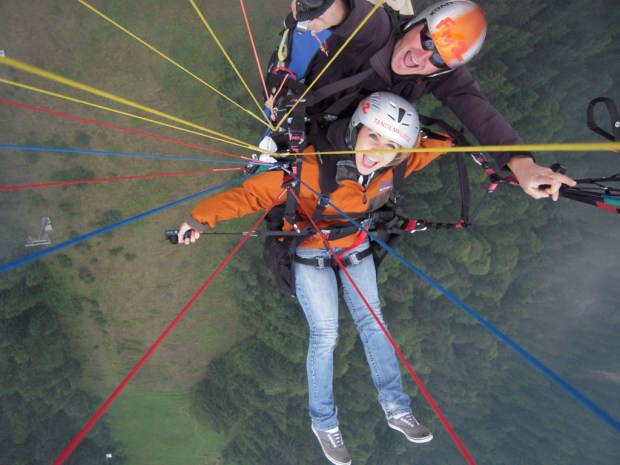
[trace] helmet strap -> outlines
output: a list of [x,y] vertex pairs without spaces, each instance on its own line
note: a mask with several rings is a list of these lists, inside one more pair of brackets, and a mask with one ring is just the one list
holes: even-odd
[[358,126],[354,127],[350,125],[349,125],[345,133],[345,142],[348,148],[353,151],[355,149],[356,139],[357,141]]
[[408,32],[420,24],[427,22],[424,18],[416,20],[415,16],[414,18],[407,23],[402,27],[400,31],[400,35],[401,37],[405,35]]

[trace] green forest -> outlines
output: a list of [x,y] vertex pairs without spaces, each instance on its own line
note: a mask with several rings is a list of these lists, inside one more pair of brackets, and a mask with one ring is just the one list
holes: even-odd
[[[402,239],[396,248],[401,255],[615,416],[620,419],[620,353],[617,272],[620,244],[620,223],[616,216],[569,200],[535,201],[514,187],[502,185],[486,204],[472,227],[462,230],[420,232]],[[379,280],[386,322],[398,345],[450,421],[477,464],[609,465],[620,456],[618,434],[533,368],[402,263],[388,256],[381,265]],[[287,465],[327,463],[309,427],[305,362],[308,335],[305,320],[295,300],[278,294],[262,266],[259,242],[253,242],[229,263],[224,288],[226,302],[218,303],[240,320],[242,337],[212,360],[190,388],[189,414],[200,428],[213,429],[219,442],[217,456],[183,461],[187,465]],[[522,2],[479,0],[489,19],[487,43],[469,67],[487,96],[529,143],[602,141],[585,126],[585,109],[591,99],[606,95],[620,103],[620,7],[613,0]],[[71,269],[71,257],[63,255],[0,275],[0,413],[1,463],[20,465],[50,464],[104,400],[82,379],[89,356],[67,329],[81,314],[93,319],[93,328],[105,334],[113,318],[98,302],[99,295],[81,296],[61,272]],[[413,381],[402,368],[406,391],[412,394],[414,414],[434,431],[431,444],[413,445],[388,428],[376,398],[358,335],[343,305],[336,358],[334,386],[343,436],[356,465],[457,464],[466,463]],[[459,196],[454,161],[445,156],[406,182],[402,211],[407,217],[441,221],[458,220]],[[189,298],[175,287],[179,281],[150,284],[142,257],[161,245],[160,229],[176,223],[191,206],[187,205],[156,223],[157,234],[147,235],[153,241],[136,253],[117,231],[105,254],[125,262],[103,272],[114,275],[124,267],[146,274],[132,273],[136,288],[151,286],[178,301]],[[66,463],[80,465],[103,463],[108,452],[115,451],[111,464],[131,464],[130,453],[104,416]],[[561,162],[575,179],[619,172],[618,153],[555,153],[535,154],[540,165]],[[250,141],[261,129],[217,99],[215,108],[237,137]],[[153,340],[138,335],[120,341],[114,349],[124,358],[114,373],[121,377]],[[203,282],[215,259],[211,255],[227,253],[236,242],[208,238],[196,254]],[[105,278],[95,272],[97,243],[92,247],[82,244],[79,255],[89,257],[88,266],[75,270],[81,287],[96,286]],[[232,70],[220,63],[216,74],[228,94],[250,105]],[[449,111],[430,97],[416,105],[421,113],[459,125]],[[260,44],[276,44],[288,1],[283,1],[281,14],[261,29]],[[99,227],[123,217],[120,207],[102,204],[89,225]],[[489,183],[478,166],[468,163],[474,206]],[[163,89],[191,106],[193,96],[172,78]],[[154,384],[153,392],[178,380],[150,374],[137,382]],[[20,200],[7,199],[11,222],[19,216]],[[179,265],[168,255],[152,252],[163,267]],[[56,172],[57,179],[88,177],[89,173]],[[3,261],[24,253],[16,248],[2,252]],[[73,204],[64,205],[66,215],[82,216]],[[202,356],[182,348],[183,358],[192,359]],[[6,219],[0,236],[9,238],[10,229]],[[202,53],[186,43],[188,56]],[[82,190],[64,191],[79,197]],[[26,197],[44,203],[44,197]],[[250,53],[238,51],[245,61]]]
[[[617,436],[560,391],[420,279],[402,279],[412,271],[390,257],[383,262],[380,279],[387,323],[403,352],[434,395],[447,403],[459,420],[456,429],[478,463],[609,464],[618,456]],[[398,251],[507,334],[519,334],[523,342],[551,322],[545,316],[545,307],[586,309],[596,299],[565,288],[566,295],[554,295],[555,282],[548,274],[549,263],[564,262],[567,253],[584,242],[618,244],[618,219],[580,206],[534,202],[510,186],[502,186],[482,211],[474,227],[465,231],[423,232],[401,240]],[[470,67],[491,100],[517,128],[527,142],[597,140],[585,127],[585,107],[591,99],[601,95],[618,96],[620,69],[617,40],[620,9],[611,2],[569,2],[481,2],[491,22],[486,45]],[[224,452],[225,464],[292,464],[321,463],[322,455],[308,427],[305,378],[306,324],[294,300],[258,290],[270,286],[265,274],[251,275],[251,270],[260,267],[260,256],[247,253],[250,258],[235,267],[246,279],[240,284],[239,305],[257,335],[211,366],[204,381],[195,389],[197,411],[232,437]],[[429,421],[437,437],[430,445],[412,447],[386,427],[355,330],[343,306],[334,382],[343,436],[356,464],[464,463],[412,382],[415,412]],[[459,195],[452,161],[443,159],[407,181],[404,208],[409,217],[451,221],[458,219]],[[617,157],[586,154],[558,154],[571,173],[613,172],[619,166]],[[606,402],[617,413],[617,384],[593,386],[591,395]],[[612,330],[592,337],[605,341],[606,358],[618,370],[618,344]],[[459,124],[430,97],[418,107],[421,112]],[[617,293],[597,303],[604,308],[599,316],[617,323]],[[488,182],[474,166],[469,170],[479,198]],[[600,366],[599,357],[585,350],[575,364]],[[542,349],[552,347],[543,334],[538,336]],[[584,350],[589,335],[575,334]],[[616,275],[614,264],[602,265],[610,276]],[[603,281],[613,288],[613,277]],[[541,306],[534,314],[531,306]]]
[[[12,273],[0,280],[0,303],[3,311],[0,317],[0,357],[2,382],[0,391],[1,419],[0,439],[2,446],[2,462],[21,465],[52,463],[58,453],[58,444],[68,444],[77,429],[82,428],[102,401],[81,388],[81,368],[79,360],[73,355],[74,349],[58,321],[63,318],[70,317],[82,310],[80,301],[64,292],[57,278],[43,265],[33,265],[22,271]],[[114,448],[107,425],[103,422],[96,426],[66,463],[78,465],[87,464],[95,465],[103,461],[109,448]],[[122,456],[117,456],[115,463],[125,463]]]

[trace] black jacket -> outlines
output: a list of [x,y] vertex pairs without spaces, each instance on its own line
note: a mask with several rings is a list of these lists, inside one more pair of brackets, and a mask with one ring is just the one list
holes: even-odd
[[[311,115],[333,114],[340,117],[349,117],[361,98],[377,91],[390,91],[400,95],[414,103],[426,94],[432,94],[453,112],[482,145],[514,145],[523,143],[519,135],[493,106],[482,92],[478,84],[465,67],[461,67],[452,72],[434,77],[395,75],[391,70],[391,58],[394,45],[398,38],[387,12],[381,7],[359,31],[342,52],[320,77],[313,89],[320,94],[320,89],[332,83],[368,70],[363,81],[309,106],[308,111]],[[374,6],[365,0],[351,0],[351,12],[343,23],[333,29],[328,44],[332,56],[318,53],[311,62],[304,78],[306,84],[311,84],[325,67],[333,55],[345,42]],[[493,153],[494,158],[500,167],[504,168],[512,156],[528,154],[513,152],[509,153]]]

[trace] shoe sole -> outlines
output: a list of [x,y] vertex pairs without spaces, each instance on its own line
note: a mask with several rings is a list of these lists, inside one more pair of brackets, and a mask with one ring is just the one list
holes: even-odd
[[314,426],[314,424],[311,424],[311,428],[319,443],[324,454],[324,455],[332,464],[337,465],[351,465],[352,461],[350,460],[347,462],[341,462],[329,456],[325,449],[321,440]]
[[407,440],[414,443],[421,444],[430,442],[433,438],[432,432],[429,436],[428,436],[421,438],[412,438],[407,435],[404,430],[400,428],[389,423],[388,422],[388,426],[393,429],[401,433],[405,436]]

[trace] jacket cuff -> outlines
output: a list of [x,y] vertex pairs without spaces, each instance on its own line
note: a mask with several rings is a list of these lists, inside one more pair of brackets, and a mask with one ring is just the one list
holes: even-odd
[[206,225],[203,224],[198,221],[191,215],[187,215],[185,218],[185,222],[193,229],[200,233],[201,233],[206,229]]
[[[343,22],[329,29],[336,35],[343,37],[348,37],[355,29],[358,26],[365,15],[360,15],[360,11],[364,12],[358,5],[356,8],[356,1],[360,3],[360,0],[345,0],[349,11]],[[364,5],[362,6],[367,7],[370,12],[371,6]]]
[[535,163],[536,160],[532,153],[528,152],[505,152],[498,155],[496,159],[496,163],[497,163],[501,170],[505,170],[510,171],[508,164],[513,158],[531,158]]

